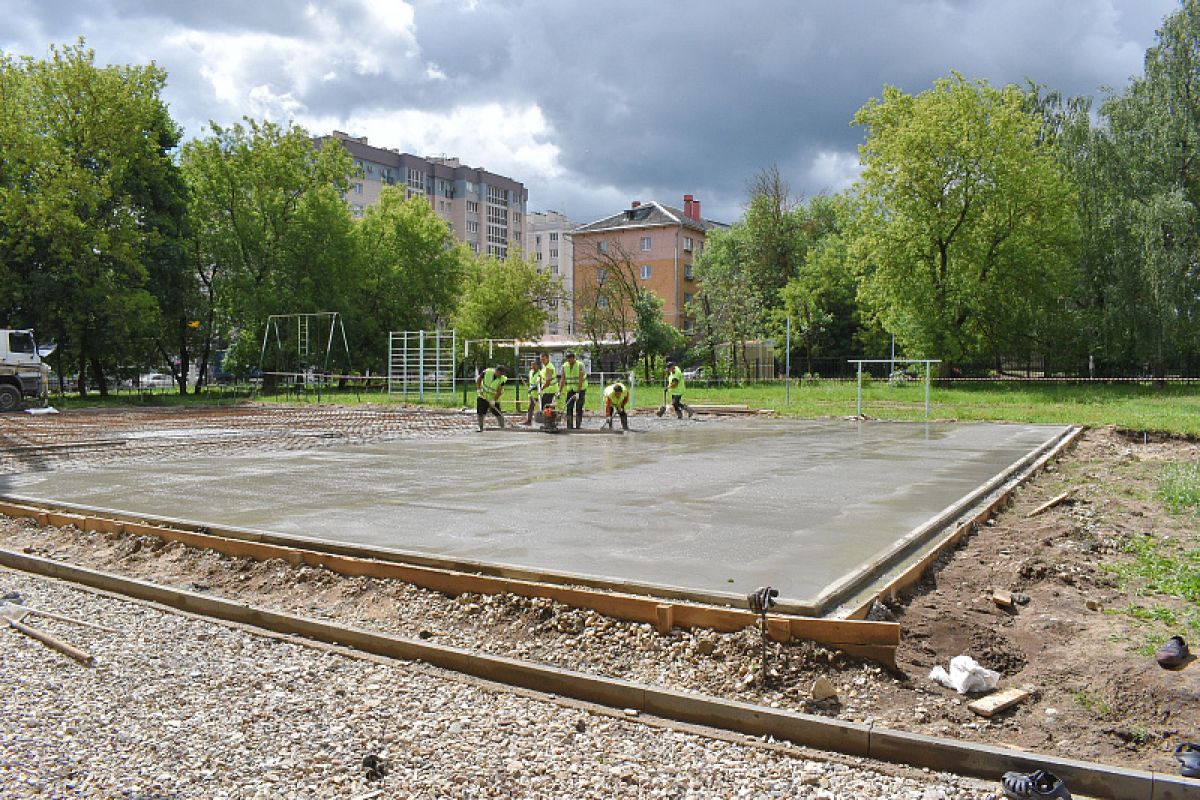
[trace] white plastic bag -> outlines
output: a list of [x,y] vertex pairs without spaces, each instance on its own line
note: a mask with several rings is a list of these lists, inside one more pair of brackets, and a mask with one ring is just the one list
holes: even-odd
[[961,655],[951,659],[949,673],[938,664],[930,673],[929,678],[940,684],[955,689],[959,694],[978,693],[996,690],[1000,676],[998,672],[984,668],[969,656]]

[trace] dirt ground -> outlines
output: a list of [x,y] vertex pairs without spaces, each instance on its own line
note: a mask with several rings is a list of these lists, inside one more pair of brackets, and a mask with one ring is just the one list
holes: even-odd
[[[913,731],[1141,768],[1177,772],[1171,752],[1179,742],[1200,739],[1200,664],[1166,672],[1153,661],[1152,650],[1171,634],[1200,638],[1200,608],[1192,603],[1151,593],[1144,579],[1125,577],[1132,546],[1152,542],[1168,562],[1200,547],[1200,519],[1169,513],[1153,495],[1159,474],[1168,463],[1200,460],[1200,443],[1173,439],[1129,437],[1111,429],[1088,430],[1073,450],[1021,489],[1012,504],[950,554],[891,609],[904,629],[897,673],[805,642],[772,648],[767,687],[755,680],[759,653],[757,635],[673,631],[668,635],[543,600],[504,596],[445,596],[403,584],[340,576],[280,562],[250,563],[143,537],[111,536],[0,518],[0,545],[291,611],[618,677],[662,684]],[[169,460],[196,449],[312,446],[404,436],[466,435],[471,418],[398,409],[286,409],[247,406],[238,408],[71,413],[48,417],[0,417],[0,477],[27,469],[77,469],[127,458]],[[964,653],[1002,674],[1001,687],[1028,686],[1036,692],[1031,699],[988,720],[967,711],[967,698],[928,680],[929,669]],[[827,676],[838,690],[837,701],[816,704],[808,697],[812,682]],[[1026,593],[1029,603],[1006,611],[991,601],[992,589]],[[1070,499],[1031,519],[1027,512],[1067,490]],[[142,433],[120,445],[104,445],[132,431]]]

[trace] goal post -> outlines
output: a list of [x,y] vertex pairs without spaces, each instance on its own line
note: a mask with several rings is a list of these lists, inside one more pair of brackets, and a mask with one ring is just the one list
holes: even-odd
[[891,358],[889,359],[851,359],[847,362],[857,365],[857,417],[863,417],[862,407],[862,377],[864,364],[895,364],[899,363],[912,364],[925,364],[925,416],[928,420],[930,412],[930,390],[932,366],[941,363],[941,359],[911,359]]

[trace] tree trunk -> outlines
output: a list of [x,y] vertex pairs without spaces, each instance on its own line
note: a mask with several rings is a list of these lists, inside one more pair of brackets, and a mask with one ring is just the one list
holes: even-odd
[[81,344],[78,356],[77,384],[76,387],[80,398],[86,398],[88,394],[87,383],[87,363],[86,352]]
[[108,390],[107,379],[104,373],[98,358],[93,355],[90,358],[91,368],[94,374],[96,380],[99,393],[101,397],[108,397]]

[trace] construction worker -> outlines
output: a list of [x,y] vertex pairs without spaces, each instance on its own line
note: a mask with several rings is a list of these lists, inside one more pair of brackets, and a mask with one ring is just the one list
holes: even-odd
[[535,359],[531,365],[528,374],[528,382],[527,386],[528,394],[527,417],[522,425],[528,426],[532,425],[533,414],[539,408],[539,397],[541,378],[540,360]]
[[507,380],[505,368],[501,366],[486,369],[477,376],[477,400],[476,409],[478,421],[478,430],[482,433],[484,426],[484,419],[489,410],[495,415],[502,429],[505,425],[505,420],[499,409],[499,404],[503,391],[503,386]]
[[574,428],[578,430],[581,426],[586,390],[586,373],[573,352],[568,352],[562,365],[560,380],[560,391],[564,398],[564,406],[566,418],[567,428],[572,428],[572,415],[574,411]]
[[542,367],[539,376],[539,388],[542,410],[553,404],[555,395],[558,389],[556,370],[547,352],[541,352],[540,357]]
[[618,381],[608,387],[604,391],[604,413],[607,427],[612,428],[612,418],[614,411],[619,415],[623,430],[628,430],[628,423],[627,408],[629,400],[629,392],[623,384]]
[[683,419],[683,410],[687,412],[689,419],[694,413],[690,407],[682,403],[682,399],[685,389],[685,382],[682,370],[675,362],[669,360],[666,365],[667,371],[667,392],[672,398],[672,405],[678,419]]

